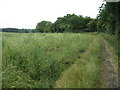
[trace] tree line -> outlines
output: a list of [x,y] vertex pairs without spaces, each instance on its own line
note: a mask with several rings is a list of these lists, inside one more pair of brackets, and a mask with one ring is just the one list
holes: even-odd
[[36,26],[36,29],[34,30],[41,32],[55,32],[59,33],[68,32],[73,32],[77,33],[82,32],[92,32],[96,31],[96,19],[93,19],[89,17],[83,17],[82,15],[78,16],[74,14],[67,14],[66,16],[62,17],[58,17],[56,21],[53,23],[49,21],[43,21],[39,22]]
[[118,36],[120,36],[117,34],[120,34],[120,9],[119,11],[120,7],[120,3],[118,2],[106,2],[106,4],[104,4],[104,1],[103,3],[99,9],[99,13],[95,19],[88,17],[83,17],[82,15],[78,16],[74,14],[67,14],[66,16],[62,17],[58,17],[56,21],[53,23],[49,21],[43,21],[39,22],[36,26],[35,31],[42,32],[56,32],[60,33],[67,32],[73,32],[77,33],[84,32],[103,32]]
[[12,28],[2,28],[2,32],[9,32],[22,33],[32,33],[36,31],[33,29],[24,29]]

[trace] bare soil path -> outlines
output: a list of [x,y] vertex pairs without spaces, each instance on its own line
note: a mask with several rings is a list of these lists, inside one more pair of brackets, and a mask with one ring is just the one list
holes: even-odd
[[101,67],[102,68],[101,71],[101,88],[118,88],[118,73],[117,68],[116,68],[114,63],[113,60],[114,58],[112,56],[112,52],[110,51],[108,43],[104,40],[104,46],[103,55],[103,59]]

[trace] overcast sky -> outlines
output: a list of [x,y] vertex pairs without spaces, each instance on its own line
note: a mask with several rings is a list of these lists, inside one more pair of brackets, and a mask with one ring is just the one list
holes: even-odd
[[37,23],[43,20],[55,22],[56,21],[58,17],[62,17],[67,14],[73,14],[73,13],[77,15],[81,15],[85,17],[85,16],[89,16],[93,18],[97,18],[96,17],[98,13],[98,9],[101,5],[103,0],[0,0],[0,28],[5,28],[9,27],[10,28],[29,28],[34,29]]

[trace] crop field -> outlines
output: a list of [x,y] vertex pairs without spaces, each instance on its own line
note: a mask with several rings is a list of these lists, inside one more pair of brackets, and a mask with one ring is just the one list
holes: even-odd
[[102,59],[103,45],[103,39],[100,34],[92,33],[81,33],[83,34],[77,33],[26,33],[3,33],[2,38],[2,82],[3,88],[89,88],[93,88],[100,87],[100,80],[101,76],[100,75]]

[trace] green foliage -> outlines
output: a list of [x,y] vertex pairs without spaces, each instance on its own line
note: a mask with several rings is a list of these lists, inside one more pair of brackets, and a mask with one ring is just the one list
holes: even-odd
[[36,30],[40,32],[51,32],[52,22],[48,21],[42,21],[38,23],[36,27]]
[[97,22],[97,27],[98,31],[102,32],[106,32],[113,35],[116,35],[117,39],[118,37],[119,32],[120,34],[120,26],[119,28],[120,24],[120,15],[119,17],[120,13],[119,10],[120,6],[119,2],[107,2],[106,4],[102,4],[102,6],[100,8],[99,14],[97,18],[98,19]]
[[5,76],[1,76],[4,78],[2,78],[3,82],[2,83],[2,87],[7,88],[22,88],[20,87],[28,88],[32,88],[32,86],[31,86],[34,82],[30,77],[30,76],[22,71],[17,69],[17,66],[10,63],[8,66],[10,68],[5,68],[7,69],[3,70],[2,74]]
[[[52,24],[51,22],[47,21],[42,21],[38,23],[36,27],[36,31],[43,32],[57,32],[58,34],[58,32],[62,33],[67,32],[72,32],[76,33],[83,32],[87,32],[88,28],[87,24],[92,20],[94,20],[92,18],[88,17],[84,17],[80,15],[81,16],[78,16],[74,14],[67,14],[66,16],[62,17],[58,17],[56,21]],[[93,29],[95,30],[94,27]]]
[[81,16],[78,16],[74,14],[67,14],[67,15],[63,17],[59,17],[55,23],[53,24],[54,32],[77,32],[75,33],[80,32],[86,32],[87,26],[87,25],[92,19],[89,17],[85,17],[85,18]]
[[87,25],[87,31],[89,32],[93,32],[97,31],[97,29],[96,20],[91,20]]

